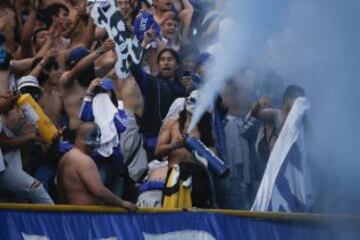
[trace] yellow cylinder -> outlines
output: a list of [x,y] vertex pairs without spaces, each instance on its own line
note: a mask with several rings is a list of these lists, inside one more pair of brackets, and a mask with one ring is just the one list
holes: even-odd
[[40,136],[42,137],[44,141],[48,143],[52,141],[57,134],[58,132],[57,128],[54,125],[46,115],[38,104],[33,98],[30,94],[26,93],[27,94],[22,94],[19,98],[17,102],[17,106],[20,107],[24,114],[26,118],[32,122],[32,123],[38,127]]

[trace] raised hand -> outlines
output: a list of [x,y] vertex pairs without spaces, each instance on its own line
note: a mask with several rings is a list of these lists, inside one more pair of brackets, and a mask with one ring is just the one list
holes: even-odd
[[102,54],[110,50],[113,50],[115,46],[114,42],[110,39],[109,39],[104,42],[102,44],[98,50],[99,53]]
[[90,96],[93,95],[93,90],[94,92],[95,87],[99,86],[101,83],[101,79],[97,78],[98,79],[94,79],[90,84],[86,92],[86,95]]
[[75,9],[77,14],[80,18],[85,17],[87,16],[86,7],[86,3],[84,2],[85,3],[81,3],[75,6]]
[[62,29],[61,24],[59,19],[56,19],[53,23],[51,27],[50,26],[49,34],[51,38],[56,39],[60,37],[62,32]]
[[45,54],[44,58],[46,61],[50,59],[51,58],[56,58],[58,53],[58,52],[56,48],[52,48]]

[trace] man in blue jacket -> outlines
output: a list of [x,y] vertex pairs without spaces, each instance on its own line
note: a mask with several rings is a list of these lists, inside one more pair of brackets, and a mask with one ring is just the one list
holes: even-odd
[[159,70],[159,74],[155,76],[145,73],[139,65],[132,64],[130,70],[141,90],[144,100],[144,111],[142,116],[139,120],[140,130],[144,137],[146,149],[149,155],[149,159],[152,159],[157,140],[158,133],[162,124],[162,121],[165,117],[173,101],[180,97],[186,97],[191,89],[191,79],[181,78],[177,75],[177,71],[180,65],[180,61],[177,54],[173,49],[165,48],[158,53],[157,62]]

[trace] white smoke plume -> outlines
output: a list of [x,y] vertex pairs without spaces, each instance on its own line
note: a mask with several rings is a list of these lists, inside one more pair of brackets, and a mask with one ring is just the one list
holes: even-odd
[[283,23],[282,19],[287,12],[287,0],[281,0],[263,1],[261,0],[229,0],[223,11],[224,18],[220,24],[219,30],[219,39],[217,43],[213,48],[214,60],[209,67],[209,72],[207,73],[206,82],[201,90],[202,94],[196,110],[193,117],[188,131],[190,132],[200,119],[202,115],[212,103],[216,95],[221,91],[225,84],[227,79],[238,71],[242,67],[247,65],[262,52],[267,40],[269,39],[273,32],[278,30]]
[[202,89],[201,98],[192,120],[191,128],[195,126],[202,114],[212,103],[215,97],[225,85],[225,80],[241,68],[256,65],[256,69],[271,69],[284,78],[286,84],[294,83],[303,86],[312,106],[309,116],[312,133],[309,145],[311,154],[310,159],[313,178],[319,191],[317,210],[331,212],[360,212],[360,190],[356,185],[360,178],[360,158],[357,152],[360,148],[360,106],[360,33],[358,25],[360,21],[360,0],[291,0],[285,1],[233,0],[229,4],[224,13],[228,20],[224,21],[221,29],[220,38],[214,55],[215,59],[213,65],[209,67],[209,74],[206,83]]

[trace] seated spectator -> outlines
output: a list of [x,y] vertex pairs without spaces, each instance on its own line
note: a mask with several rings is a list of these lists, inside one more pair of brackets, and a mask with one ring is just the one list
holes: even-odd
[[100,175],[94,161],[90,156],[95,149],[100,146],[100,140],[101,136],[99,127],[93,123],[83,123],[77,128],[75,144],[74,148],[64,155],[59,163],[57,180],[60,190],[62,202],[67,204],[84,205],[110,205],[122,207],[131,210],[137,209],[135,205],[129,202],[123,200],[114,194],[102,184]]

